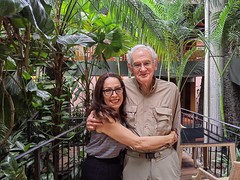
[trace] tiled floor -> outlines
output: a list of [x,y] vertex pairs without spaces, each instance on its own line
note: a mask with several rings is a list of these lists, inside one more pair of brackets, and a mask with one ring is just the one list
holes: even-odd
[[193,160],[189,155],[183,152],[182,161],[182,166],[181,170],[182,174],[181,176],[181,180],[191,180],[192,175],[196,175],[197,171],[197,168],[194,167]]

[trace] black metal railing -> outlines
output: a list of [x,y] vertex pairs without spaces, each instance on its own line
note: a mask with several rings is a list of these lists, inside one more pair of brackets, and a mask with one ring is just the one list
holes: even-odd
[[[237,152],[239,148],[240,132],[240,127],[205,116],[195,112],[190,111],[186,109],[181,109],[181,116],[182,114],[181,121],[182,126],[181,135],[181,143],[205,143],[208,141],[207,143],[211,143],[211,141],[222,143],[227,142],[235,142]],[[229,147],[210,147],[207,149],[208,157],[208,165],[207,170],[211,171],[215,175],[220,177],[228,175],[231,167],[230,152]],[[196,148],[198,149],[190,148],[185,148],[186,152],[190,153],[193,157],[196,156],[197,161],[200,166],[205,166],[201,163],[205,162],[202,160],[207,157],[203,157],[203,148]]]
[[[44,179],[75,179],[80,177],[81,171],[81,166],[84,158],[85,134],[85,127],[84,122],[54,137],[49,140],[42,143],[36,146],[28,151],[17,156],[15,160],[21,160],[25,165],[26,172],[28,179],[37,179],[35,180]],[[29,167],[29,163],[31,164]]]

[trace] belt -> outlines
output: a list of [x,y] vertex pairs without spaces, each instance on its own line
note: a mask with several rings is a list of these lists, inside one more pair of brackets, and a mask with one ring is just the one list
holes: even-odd
[[129,150],[128,149],[126,154],[132,157],[138,158],[149,159],[159,159],[159,158],[163,159],[169,155],[171,154],[172,150],[172,148],[167,148],[165,149],[157,152],[141,153],[135,151]]

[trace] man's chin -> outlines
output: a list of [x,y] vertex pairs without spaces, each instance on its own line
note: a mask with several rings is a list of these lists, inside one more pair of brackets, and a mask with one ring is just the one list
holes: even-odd
[[141,76],[137,79],[139,79],[139,81],[144,82],[149,82],[151,79],[149,75],[144,75],[146,76]]

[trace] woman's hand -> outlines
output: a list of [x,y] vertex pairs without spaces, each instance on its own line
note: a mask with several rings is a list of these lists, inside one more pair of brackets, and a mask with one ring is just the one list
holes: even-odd
[[95,131],[97,127],[102,126],[102,121],[95,118],[94,115],[94,111],[91,111],[91,112],[88,117],[87,120],[86,125],[86,129],[89,131]]
[[175,144],[178,140],[178,136],[176,132],[175,131],[171,131],[171,133],[169,135],[171,136],[172,142],[170,143],[171,145]]

